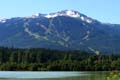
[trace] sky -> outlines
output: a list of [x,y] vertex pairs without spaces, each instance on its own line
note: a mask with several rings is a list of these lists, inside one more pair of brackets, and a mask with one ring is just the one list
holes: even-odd
[[31,16],[32,14],[39,13],[47,14],[53,12],[61,11],[62,10],[71,9],[77,11],[86,15],[93,18],[94,19],[96,19],[102,22],[118,24],[120,24],[120,0],[0,0],[0,19],[5,18],[18,17]]

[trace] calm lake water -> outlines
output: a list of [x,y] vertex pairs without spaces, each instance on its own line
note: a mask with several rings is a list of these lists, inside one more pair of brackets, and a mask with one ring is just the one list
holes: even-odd
[[1,71],[0,74],[0,80],[107,80],[107,75],[108,77],[109,72],[12,72],[6,71],[8,72],[4,71]]

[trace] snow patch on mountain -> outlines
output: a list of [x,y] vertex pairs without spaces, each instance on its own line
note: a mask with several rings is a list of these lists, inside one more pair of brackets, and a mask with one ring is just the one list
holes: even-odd
[[40,14],[38,13],[35,14],[34,15],[33,13],[32,18],[36,18],[40,16]]
[[6,19],[0,19],[0,23],[5,23],[6,21]]
[[36,18],[45,17],[47,15],[45,14],[36,13],[31,16],[25,17],[26,18]]
[[92,19],[82,16],[80,17],[82,21],[84,21],[88,23],[92,23],[94,21]]
[[50,18],[54,18],[60,16],[65,16],[75,18],[80,18],[81,20],[86,22],[87,23],[92,23],[94,20],[86,16],[85,15],[73,10],[62,10],[64,11],[56,12],[57,13],[44,14],[37,13],[32,15],[33,16],[27,17],[25,18],[37,18],[44,17],[49,19]]
[[53,18],[61,15],[56,14],[50,15],[52,14],[49,14],[44,17],[49,18]]
[[80,14],[75,12],[76,11],[69,10],[65,12],[67,13],[66,14],[71,17],[80,17]]
[[84,15],[79,13],[79,12],[72,10],[66,10],[59,12],[55,13],[51,13],[47,15],[46,15],[43,17],[50,18],[54,18],[60,16],[66,16],[75,18],[79,18],[83,21],[87,22],[88,23],[92,23],[94,21],[92,19]]
[[80,17],[80,14],[79,13],[72,10],[67,10],[59,12],[55,13],[52,13],[45,16],[47,18],[53,18],[59,16],[63,16],[76,17],[74,18],[79,17]]

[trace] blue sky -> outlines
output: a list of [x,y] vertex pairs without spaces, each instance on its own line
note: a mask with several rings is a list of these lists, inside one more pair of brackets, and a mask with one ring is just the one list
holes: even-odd
[[88,16],[103,22],[107,22],[120,24],[120,0],[0,0],[0,18],[9,18],[14,17],[29,16],[35,13],[45,13],[45,14],[47,13],[59,11],[68,9],[72,9],[80,12],[81,13],[82,13]]

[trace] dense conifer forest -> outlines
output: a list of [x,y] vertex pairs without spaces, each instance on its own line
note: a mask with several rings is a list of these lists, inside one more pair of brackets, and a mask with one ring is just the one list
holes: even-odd
[[38,48],[25,49],[7,48],[1,47],[0,50],[0,70],[3,71],[3,70],[6,71],[107,71],[116,70],[120,70],[120,55],[96,55],[93,53],[88,53],[80,51],[62,51],[46,49]]

